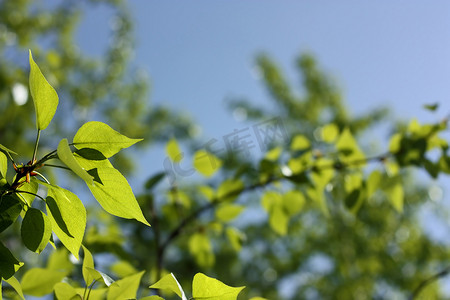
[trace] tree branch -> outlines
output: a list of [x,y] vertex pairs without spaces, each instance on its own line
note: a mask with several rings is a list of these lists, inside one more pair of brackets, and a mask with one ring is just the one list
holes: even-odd
[[409,300],[414,300],[420,293],[425,287],[437,280],[449,274],[450,272],[450,266],[440,272],[435,274],[429,278],[423,281],[415,288],[410,297]]

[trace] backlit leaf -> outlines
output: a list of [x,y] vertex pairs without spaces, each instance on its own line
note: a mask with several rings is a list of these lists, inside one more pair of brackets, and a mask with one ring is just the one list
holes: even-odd
[[230,201],[236,198],[244,188],[244,185],[242,181],[238,179],[227,179],[221,183],[217,190],[217,199],[219,199],[222,201]]
[[137,290],[138,290],[141,278],[145,271],[140,272],[116,281],[115,284],[110,286],[107,296],[107,300],[124,299],[136,299]]
[[167,154],[173,162],[180,162],[183,157],[183,154],[176,140],[177,139],[171,138],[173,139],[170,139],[166,146],[166,152]]
[[[91,271],[87,268],[95,269],[93,257],[91,253],[86,247],[82,245],[84,256],[82,266],[82,272],[83,278],[86,284],[86,286],[90,286],[95,279],[97,279],[92,276]],[[95,274],[96,276],[95,277],[99,277],[100,274]]]
[[217,208],[216,213],[216,218],[220,221],[224,222],[228,222],[232,220],[238,216],[244,209],[243,205],[238,205],[234,204],[224,203]]
[[52,226],[50,221],[48,217],[41,211],[37,209],[33,208],[29,208],[26,213],[21,226],[21,234],[22,240],[25,246],[30,250],[34,252],[41,253],[48,243],[52,232]]
[[0,177],[6,178],[7,171],[7,167],[8,159],[6,155],[2,152],[0,152]]
[[53,186],[49,186],[46,203],[47,212],[51,221],[53,230],[65,247],[78,259],[79,255],[79,250],[83,238],[86,225],[86,211],[82,202],[76,195],[69,191],[59,187]]
[[72,286],[65,282],[58,282],[54,287],[54,292],[57,300],[58,299],[62,299],[73,300],[82,299],[81,295],[78,294],[75,288],[72,287]]
[[333,123],[329,124],[328,124],[322,127],[321,132],[321,136],[322,140],[328,143],[331,143],[335,141],[339,133],[339,129],[337,125]]
[[108,158],[114,155],[122,149],[129,147],[143,139],[134,139],[126,137],[113,129],[108,125],[104,123],[96,121],[92,121],[84,124],[77,132],[73,140],[74,146],[78,149],[88,148],[98,150],[107,158]]
[[310,141],[304,136],[302,135],[298,135],[294,137],[291,144],[291,150],[295,151],[308,149],[310,146]]
[[357,143],[357,142],[348,128],[345,128],[340,135],[336,143],[337,150],[341,153],[340,158],[343,162],[355,163],[358,162],[356,166],[360,166],[365,157],[363,153]]
[[245,287],[232,287],[227,285],[216,279],[207,276],[201,273],[197,273],[194,277],[192,285],[192,293],[194,299],[211,300],[236,300],[238,295]]
[[278,206],[274,206],[269,214],[269,223],[272,229],[276,232],[281,235],[286,235],[288,227],[289,218],[287,214],[284,211],[282,206],[280,205],[276,205]]
[[288,213],[289,216],[293,216],[301,211],[305,203],[305,197],[300,191],[292,190],[283,195],[282,198],[284,209],[284,211]]
[[197,150],[199,151],[195,152],[193,160],[193,164],[196,170],[200,172],[203,176],[208,177],[212,176],[215,173],[219,170],[222,165],[222,161],[214,155],[204,150]]
[[184,300],[188,300],[187,299],[183,290],[181,286],[178,282],[174,275],[170,273],[161,278],[159,281],[149,287],[149,288],[156,289],[170,290],[176,294]]
[[23,293],[22,288],[19,281],[13,276],[6,280],[5,280],[17,293],[20,297],[21,299],[25,299]]
[[48,126],[52,119],[56,111],[58,104],[58,96],[55,90],[48,82],[40,70],[38,66],[34,61],[32,57],[31,51],[29,51],[30,74],[29,78],[29,82],[30,92],[34,103],[36,114],[36,121],[38,130],[44,130]]
[[77,175],[82,179],[89,185],[93,183],[93,177],[86,172],[79,164],[75,159],[73,154],[71,150],[70,149],[67,139],[62,139],[59,144],[57,148],[57,150],[58,158]]
[[150,225],[145,218],[142,212],[131,188],[124,176],[110,164],[108,160],[100,161],[90,161],[80,157],[76,157],[77,160],[84,169],[91,170],[95,168],[101,183],[94,179],[94,184],[88,186],[95,198],[106,211],[116,216],[128,219],[135,219],[140,222],[149,226]]
[[27,271],[23,276],[21,282],[22,289],[25,294],[40,297],[51,293],[55,284],[62,281],[62,279],[67,275],[63,272],[54,270],[39,268],[34,268]]
[[195,258],[198,265],[205,267],[211,266],[214,264],[215,258],[213,253],[212,246],[208,237],[203,233],[195,233],[189,238],[188,247],[190,252]]

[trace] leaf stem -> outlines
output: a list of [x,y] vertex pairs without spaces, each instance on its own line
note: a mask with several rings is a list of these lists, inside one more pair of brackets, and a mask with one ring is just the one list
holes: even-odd
[[40,137],[40,133],[41,131],[42,130],[38,129],[37,134],[35,145],[35,146],[32,159],[31,164],[35,164],[34,163],[36,160],[37,151]]

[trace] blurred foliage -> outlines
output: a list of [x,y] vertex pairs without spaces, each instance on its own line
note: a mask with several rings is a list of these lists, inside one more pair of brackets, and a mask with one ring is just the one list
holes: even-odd
[[[433,178],[450,171],[447,142],[440,137],[447,124],[447,120],[433,124],[421,124],[415,120],[395,131],[385,152],[379,153],[359,142],[388,115],[386,108],[376,108],[360,116],[352,116],[337,85],[318,65],[312,55],[304,54],[295,62],[302,81],[299,91],[295,89],[274,61],[268,55],[259,55],[256,60],[264,86],[273,101],[273,107],[259,107],[246,100],[231,101],[230,108],[245,113],[251,126],[266,124],[265,133],[273,133],[264,144],[264,158],[252,159],[236,151],[222,155],[207,149],[199,149],[191,159],[193,170],[204,177],[196,181],[180,173],[180,159],[185,167],[189,158],[178,156],[182,148],[174,138],[167,145],[168,159],[163,172],[149,176],[144,192],[137,197],[144,215],[152,225],[152,230],[133,221],[119,220],[103,212],[90,221],[83,243],[92,253],[101,269],[118,279],[141,275],[140,270],[149,271],[142,276],[140,296],[149,295],[148,287],[172,271],[183,287],[189,287],[195,274],[201,271],[232,286],[247,286],[242,292],[243,297],[263,296],[268,299],[391,299],[408,297],[421,283],[444,268],[449,257],[447,247],[425,235],[419,214],[430,199],[429,187],[412,175],[412,168],[424,170]],[[62,116],[52,130],[59,135],[93,117],[107,120],[112,127],[127,135],[145,138],[149,141],[189,135],[189,122],[175,117],[173,112],[164,108],[149,106],[146,100],[146,79],[129,68],[132,46],[130,17],[122,1],[87,1],[93,5],[109,5],[114,8],[115,19],[111,34],[113,42],[99,60],[86,57],[76,48],[73,36],[83,10],[76,2],[65,2],[49,7],[29,1],[5,1],[0,2],[0,70],[0,108],[5,118],[0,121],[1,143],[12,149],[31,149],[32,139],[26,133],[34,124],[31,100],[19,106],[12,90],[17,82],[26,86],[27,74],[25,66],[19,68],[23,50],[31,47],[46,74],[52,74],[51,82],[65,101]],[[68,251],[57,250],[47,261],[46,270],[59,265],[72,288],[82,286],[81,268],[68,263]],[[443,295],[438,281],[422,289],[417,299],[442,299]],[[45,47],[38,47],[47,36],[51,42]],[[430,151],[436,151],[437,159],[430,159]],[[58,285],[58,293],[68,286]],[[94,290],[101,296],[105,289]]]
[[[165,140],[168,134],[179,137],[190,136],[190,119],[160,106],[150,105],[148,98],[148,87],[149,79],[143,70],[132,66],[131,61],[135,44],[133,33],[133,23],[125,2],[120,0],[47,1],[15,0],[1,0],[0,5],[0,107],[3,117],[0,121],[0,137],[3,144],[13,149],[22,149],[31,152],[34,137],[27,134],[27,130],[35,125],[33,106],[27,91],[28,81],[28,66],[23,59],[30,48],[33,52],[36,59],[42,66],[42,70],[63,100],[58,110],[58,114],[51,129],[56,136],[73,136],[73,128],[78,128],[88,120],[96,119],[106,121],[115,129],[128,136],[138,136],[144,138],[146,144],[159,140]],[[80,48],[76,39],[77,31],[86,11],[94,8],[105,11],[105,15],[110,14],[110,18],[104,20],[104,27],[109,30],[106,44],[100,56],[91,57]],[[50,143],[44,136],[43,145]],[[121,160],[122,165],[131,161]]]

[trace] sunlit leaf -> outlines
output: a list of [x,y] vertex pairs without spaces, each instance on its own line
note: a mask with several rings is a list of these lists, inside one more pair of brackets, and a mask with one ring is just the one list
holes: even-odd
[[290,217],[291,216],[295,215],[301,211],[305,203],[305,197],[300,191],[292,190],[283,195],[282,198],[285,213],[286,211]]
[[12,154],[17,155],[17,153],[0,144],[0,152],[4,153],[5,154]]
[[399,133],[395,133],[397,134],[392,135],[389,142],[389,152],[392,153],[397,153],[401,148],[401,143],[402,135]]
[[6,280],[5,280],[17,293],[21,299],[25,299],[23,293],[22,288],[19,281],[13,276]]
[[102,182],[100,183],[94,180],[94,184],[88,186],[95,198],[106,211],[116,216],[128,219],[135,219],[140,222],[149,226],[151,226],[144,217],[142,212],[131,188],[124,176],[110,164],[107,160],[98,162],[96,161],[90,161],[80,157],[76,157],[77,160],[83,168],[88,170],[93,169],[97,169],[98,176]]
[[2,152],[0,152],[0,177],[6,178],[7,173],[7,169],[8,159],[6,155]]
[[12,224],[14,223],[22,210],[22,206],[19,200],[15,197],[11,195],[6,195],[1,198],[0,205],[0,232],[2,232]]
[[274,161],[278,160],[282,153],[283,148],[279,146],[276,147],[270,150],[266,153],[265,158],[266,159],[270,161]]
[[29,208],[26,213],[21,226],[21,234],[22,240],[25,246],[30,250],[34,252],[41,253],[48,243],[52,232],[52,226],[50,221],[48,217],[41,211],[37,209],[33,208]]
[[[96,288],[98,289],[94,289],[90,290],[89,298],[85,300],[105,300],[107,291],[108,291],[108,288]],[[84,293],[85,288],[76,288],[76,292],[81,295],[85,294]]]
[[194,233],[189,239],[188,246],[190,253],[195,257],[196,261],[200,266],[205,267],[211,266],[215,263],[215,258],[213,253],[212,246],[208,237],[203,233]]
[[374,170],[369,176],[367,179],[366,185],[367,187],[367,196],[368,198],[372,196],[379,187],[381,181],[382,175],[380,171],[378,170]]
[[232,227],[228,227],[225,232],[230,244],[235,251],[240,251],[242,247],[242,244],[245,239],[245,234],[237,229]]
[[78,259],[79,255],[79,250],[83,238],[86,225],[86,211],[82,202],[74,193],[59,187],[53,186],[49,186],[46,203],[47,212],[52,224],[53,230],[65,247]]
[[400,179],[388,179],[392,181],[388,184],[388,186],[385,190],[385,192],[389,200],[393,206],[398,212],[402,212],[403,210],[404,196],[404,191]]
[[216,213],[216,218],[220,221],[224,222],[228,222],[234,219],[244,210],[244,206],[235,204],[225,203],[224,203],[217,208]]
[[40,70],[38,66],[34,61],[32,57],[31,51],[29,51],[30,74],[29,78],[29,82],[30,92],[33,99],[34,104],[36,113],[36,122],[38,130],[44,130],[48,126],[52,119],[56,111],[58,104],[58,96],[55,90],[48,82]]
[[116,281],[116,284],[110,286],[107,295],[107,300],[124,299],[135,299],[140,282],[141,278],[145,271],[140,272]]
[[236,300],[238,295],[245,287],[232,287],[227,285],[216,279],[207,276],[201,273],[197,273],[194,277],[192,285],[192,294],[194,299],[211,300]]
[[134,139],[126,137],[113,129],[108,125],[104,123],[96,121],[92,121],[84,124],[77,132],[73,140],[74,146],[78,149],[88,148],[98,150],[107,158],[108,158],[114,155],[122,149],[129,147],[143,139]]
[[193,164],[196,170],[206,177],[210,177],[211,176],[219,170],[222,165],[222,161],[214,155],[204,150],[197,150],[199,151],[195,152],[193,160]]
[[95,279],[93,275],[92,275],[90,270],[88,268],[95,269],[93,256],[92,255],[90,251],[83,245],[82,245],[84,256],[82,266],[82,272],[83,278],[86,284],[86,286],[90,286],[94,280],[100,277],[102,276],[96,273]]
[[29,183],[24,183],[18,190],[18,194],[20,194],[21,200],[25,199],[26,202],[31,206],[31,205],[36,197],[35,195],[37,194],[38,190],[38,184],[36,179],[34,178],[33,177]]
[[308,149],[311,146],[310,143],[309,139],[302,135],[298,135],[294,137],[291,143],[291,150],[295,151]]
[[132,266],[130,262],[122,260],[121,261],[114,263],[110,268],[110,270],[116,274],[117,276],[121,278],[124,277],[134,274],[138,273],[138,270]]
[[34,268],[27,271],[23,276],[21,282],[22,289],[24,294],[40,297],[48,294],[52,292],[55,284],[62,281],[62,279],[67,275],[63,272],[54,270],[39,268]]
[[166,146],[166,152],[170,159],[174,162],[179,162],[182,160],[183,156],[183,154],[176,140],[177,139],[171,138],[173,139],[170,139]]
[[139,298],[139,300],[165,300],[165,299],[161,297],[156,295],[151,295],[153,296],[142,297],[144,298]]
[[47,269],[51,269],[60,271],[64,272],[68,274],[73,270],[75,266],[69,259],[69,253],[67,249],[63,247],[60,247],[54,251],[52,251],[47,262]]
[[439,106],[439,103],[436,103],[432,104],[427,104],[423,106],[426,109],[430,111],[436,111]]
[[184,300],[188,300],[187,299],[183,290],[181,286],[178,282],[174,275],[170,273],[161,278],[159,281],[149,287],[149,288],[156,289],[170,290],[176,294]]
[[333,123],[331,123],[326,125],[321,128],[321,137],[324,142],[331,143],[335,141],[339,133],[339,129],[337,125]]
[[279,206],[282,205],[282,197],[280,193],[273,191],[267,191],[263,196],[261,200],[261,203],[266,212],[270,213],[273,209],[275,206]]
[[59,144],[57,148],[57,150],[58,158],[77,175],[82,179],[89,185],[93,183],[93,177],[87,173],[87,171],[83,169],[75,159],[71,150],[70,149],[67,139],[62,139]]
[[340,158],[342,161],[355,164],[354,166],[361,166],[365,156],[358,145],[357,142],[348,128],[345,128],[341,133],[336,143],[337,150],[341,153]]
[[57,300],[58,299],[62,299],[73,300],[82,299],[82,296],[77,293],[76,289],[72,287],[72,286],[65,282],[60,282],[54,285],[54,292]]
[[220,185],[217,190],[217,199],[219,199],[222,201],[230,201],[236,198],[240,193],[243,190],[244,186],[243,182],[239,179],[225,179]]
[[276,232],[281,235],[286,235],[288,227],[289,218],[288,216],[283,209],[284,208],[280,205],[276,205],[278,206],[274,206],[269,214],[269,223],[272,229]]
[[89,276],[95,280],[96,281],[102,281],[105,285],[109,287],[115,285],[117,285],[116,281],[115,281],[108,275],[107,274],[90,267],[88,267],[86,266],[85,268],[89,274]]

